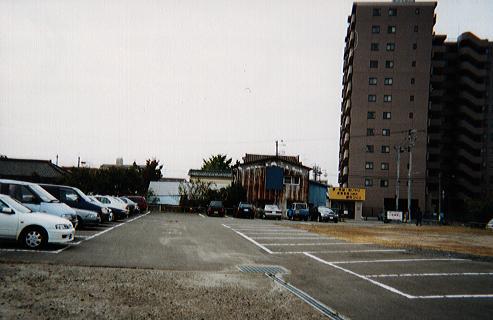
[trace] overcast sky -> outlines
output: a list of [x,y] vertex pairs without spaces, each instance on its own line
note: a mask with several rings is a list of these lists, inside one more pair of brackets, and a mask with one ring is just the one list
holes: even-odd
[[[164,163],[164,175],[170,177],[185,177],[190,168],[200,168],[203,159],[217,153],[227,154],[235,160],[247,153],[275,154],[275,140],[284,140],[280,150],[290,155],[298,155],[306,166],[317,164],[327,171],[329,183],[337,184],[342,65],[346,20],[351,11],[352,0],[205,0],[150,1],[134,0],[36,1],[0,0],[0,153],[9,157],[53,159],[59,154],[59,165],[76,165],[78,156],[92,166],[115,162],[116,157],[123,157],[125,163],[142,163],[153,156]],[[493,39],[493,0],[440,0],[437,9],[436,33],[446,33],[453,40],[463,31],[474,31],[478,36]]]

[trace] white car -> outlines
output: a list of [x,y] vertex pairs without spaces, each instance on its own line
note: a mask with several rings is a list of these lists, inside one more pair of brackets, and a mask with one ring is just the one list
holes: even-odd
[[0,195],[0,238],[16,240],[24,246],[30,249],[40,249],[48,243],[66,243],[72,241],[75,235],[75,230],[71,222],[67,219],[52,215],[39,212],[33,212],[29,209],[7,195]]
[[263,212],[262,218],[275,218],[281,220],[282,216],[282,212],[280,208],[276,205],[265,205],[264,210],[264,214]]

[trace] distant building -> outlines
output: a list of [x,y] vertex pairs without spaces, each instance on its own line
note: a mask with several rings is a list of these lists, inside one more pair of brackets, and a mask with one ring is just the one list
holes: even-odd
[[326,206],[328,201],[327,200],[328,188],[327,184],[321,182],[310,180],[309,183],[309,190],[308,203],[314,206],[315,207],[322,206]]
[[149,197],[148,202],[151,204],[165,206],[180,206],[180,198],[181,198],[179,190],[181,185],[186,183],[185,179],[164,178],[159,181],[150,181],[149,189],[154,195]]
[[256,154],[246,154],[243,158],[243,162],[234,166],[233,182],[242,186],[246,190],[247,196],[247,201],[261,207],[266,204],[278,204],[282,209],[286,209],[288,205],[294,202],[308,202],[309,176],[310,168],[302,164],[298,157],[292,156],[258,155]]
[[[123,158],[117,158],[115,162],[115,164],[102,164],[100,167],[100,169],[106,169],[114,167],[121,168],[131,168],[135,165],[133,164],[129,164],[125,165],[123,162]],[[137,165],[137,167],[141,168],[145,168],[145,165]]]
[[0,157],[0,178],[34,182],[59,183],[67,173],[66,171],[54,164],[49,160],[23,159],[17,159],[4,157]]
[[218,190],[229,187],[231,184],[233,179],[233,175],[231,170],[223,170],[219,171],[215,170],[201,170],[191,169],[188,173],[191,182],[194,181],[199,181],[212,184],[209,187],[214,190]]

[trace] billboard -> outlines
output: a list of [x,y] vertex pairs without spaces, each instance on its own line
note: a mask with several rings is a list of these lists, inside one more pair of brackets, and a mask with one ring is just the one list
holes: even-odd
[[268,166],[270,167],[266,167],[265,186],[266,190],[282,191],[283,189],[283,178],[284,180],[283,173],[284,173],[283,168],[275,166]]
[[359,188],[348,188],[330,187],[329,190],[329,199],[332,200],[358,201],[364,201],[365,199],[365,189]]

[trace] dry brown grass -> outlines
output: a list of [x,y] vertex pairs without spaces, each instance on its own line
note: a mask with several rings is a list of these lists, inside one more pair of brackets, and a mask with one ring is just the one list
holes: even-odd
[[356,243],[371,243],[393,248],[413,248],[443,251],[493,257],[493,232],[487,230],[473,229],[464,227],[448,226],[423,226],[419,227],[409,224],[388,224],[363,226],[340,223],[338,224],[309,225],[295,224],[293,227],[321,234]]

